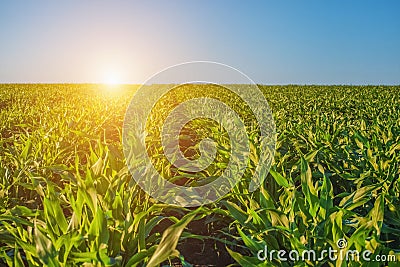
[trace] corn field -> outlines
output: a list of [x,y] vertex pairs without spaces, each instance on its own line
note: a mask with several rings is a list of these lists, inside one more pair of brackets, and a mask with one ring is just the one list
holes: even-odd
[[[396,86],[259,86],[269,103],[276,125],[276,144],[273,162],[260,187],[254,192],[249,191],[249,179],[259,159],[258,127],[253,115],[235,95],[198,85],[191,85],[185,90],[172,92],[155,105],[153,115],[148,123],[147,148],[156,169],[172,182],[187,186],[196,186],[210,182],[226,168],[230,150],[227,131],[214,122],[206,119],[195,120],[188,124],[181,143],[187,157],[195,158],[199,155],[198,141],[206,136],[218,141],[216,160],[207,169],[195,174],[174,169],[160,150],[160,126],[170,110],[178,103],[196,96],[214,97],[230,105],[244,121],[249,137],[251,156],[242,180],[226,195],[216,202],[195,208],[185,208],[161,203],[152,198],[138,186],[130,173],[123,153],[122,128],[126,110],[138,86],[127,85],[109,89],[104,85],[82,84],[2,84],[0,91],[0,265],[9,266],[277,266],[400,266],[400,88]],[[394,255],[394,261],[374,261],[320,258],[315,260],[284,261],[276,254],[269,260],[262,261],[256,255],[266,247],[270,250],[294,251],[341,249],[345,252],[352,250],[372,252],[369,258],[374,259],[378,255]],[[345,240],[345,248],[338,248],[338,240]]]

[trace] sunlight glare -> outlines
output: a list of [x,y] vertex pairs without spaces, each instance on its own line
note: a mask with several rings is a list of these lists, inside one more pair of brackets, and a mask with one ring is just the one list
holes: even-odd
[[121,80],[121,76],[120,73],[116,72],[108,71],[108,72],[104,74],[103,82],[102,91],[107,94],[106,95],[110,96],[114,96],[119,94],[119,93],[122,89],[122,85],[125,83]]
[[121,84],[122,83],[119,76],[115,73],[109,73],[106,77],[104,81],[104,84],[112,86]]

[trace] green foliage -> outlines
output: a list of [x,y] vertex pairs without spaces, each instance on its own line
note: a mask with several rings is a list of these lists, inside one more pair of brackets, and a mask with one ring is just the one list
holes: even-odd
[[[179,251],[179,243],[187,237],[223,241],[233,261],[242,266],[374,266],[373,263],[358,261],[347,262],[322,260],[313,262],[282,262],[275,256],[272,261],[263,262],[257,259],[257,252],[264,248],[302,251],[312,249],[319,251],[330,247],[337,249],[337,240],[344,238],[347,242],[346,250],[370,250],[373,256],[399,253],[400,241],[400,97],[398,87],[378,86],[260,86],[274,113],[277,130],[277,142],[275,158],[270,172],[259,189],[253,192],[248,191],[250,179],[259,161],[257,155],[259,147],[257,122],[249,109],[234,95],[212,90],[189,89],[191,93],[175,91],[159,101],[149,123],[148,150],[157,169],[172,181],[191,186],[198,186],[212,181],[223,172],[229,159],[230,147],[227,132],[212,121],[193,120],[182,138],[185,156],[196,158],[199,152],[198,141],[206,136],[217,140],[217,158],[206,170],[195,174],[176,170],[164,157],[160,148],[160,123],[178,102],[194,97],[210,96],[229,104],[244,121],[250,142],[251,155],[244,177],[221,202],[191,210],[168,206],[154,201],[137,186],[129,173],[122,151],[121,132],[124,113],[136,88],[128,86],[115,93],[104,91],[97,85],[20,85],[7,84],[0,87],[0,265],[20,266],[157,266],[162,263],[171,265],[174,258],[184,266],[191,266]],[[190,223],[202,219],[209,225],[227,225],[217,228],[218,236],[203,236],[187,232]]]
[[[284,88],[264,87],[268,99],[274,111],[278,129],[277,153],[275,157],[275,163],[261,190],[245,197],[237,194],[234,207],[231,203],[226,206],[234,220],[232,224],[237,231],[246,249],[236,249],[236,253],[230,252],[233,258],[244,267],[243,260],[252,261],[257,260],[257,252],[266,245],[270,250],[295,250],[299,252],[312,249],[318,252],[331,247],[338,250],[336,242],[342,238],[347,239],[347,246],[343,252],[356,249],[360,251],[369,250],[373,253],[372,258],[378,255],[396,254],[399,261],[399,212],[400,176],[399,161],[400,123],[398,110],[400,98],[396,87],[294,86],[289,86]],[[327,260],[290,262],[280,261],[276,254],[273,261],[267,261],[265,266],[304,266],[304,264],[315,266],[366,266],[391,265],[396,263],[375,262],[338,260],[333,262]]]

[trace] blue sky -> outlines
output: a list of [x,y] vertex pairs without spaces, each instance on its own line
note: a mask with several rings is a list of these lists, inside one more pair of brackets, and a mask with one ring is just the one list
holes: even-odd
[[0,3],[0,82],[103,82],[111,76],[123,82],[140,83],[163,68],[186,61],[201,60],[215,61],[230,65],[242,71],[259,84],[400,84],[400,1],[193,1],[16,1],[4,2]]

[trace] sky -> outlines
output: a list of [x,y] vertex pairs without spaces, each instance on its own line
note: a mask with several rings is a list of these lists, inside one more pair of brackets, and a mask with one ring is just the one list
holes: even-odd
[[400,84],[400,1],[361,0],[347,1],[216,1],[212,0],[194,1],[175,0],[165,1],[117,1],[113,0],[85,1],[74,0],[64,1],[26,1],[16,0],[0,2],[0,83],[98,83],[112,80],[127,83],[142,83],[152,75],[169,66],[189,61],[202,60],[219,62],[237,68],[257,83],[278,84]]

